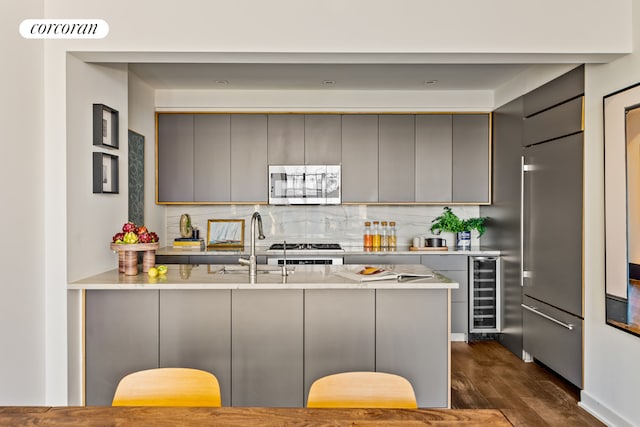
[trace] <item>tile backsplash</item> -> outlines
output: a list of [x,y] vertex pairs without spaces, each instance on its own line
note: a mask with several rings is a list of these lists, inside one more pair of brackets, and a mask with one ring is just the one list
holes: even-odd
[[[250,220],[254,211],[261,213],[266,239],[258,242],[261,246],[285,240],[289,242],[337,242],[345,246],[358,246],[362,244],[362,235],[365,221],[396,221],[398,247],[410,245],[413,237],[433,235],[429,230],[432,219],[441,214],[444,206],[425,206],[349,205],[327,206],[282,206],[260,205],[171,205],[166,207],[166,245],[171,245],[175,237],[179,237],[179,220],[183,213],[189,214],[193,225],[199,229],[201,238],[207,239],[207,219],[245,219],[245,246],[249,240]],[[453,211],[462,218],[475,217],[479,216],[479,206],[451,206]],[[472,233],[472,246],[478,245],[477,232]],[[453,236],[449,233],[443,233],[443,237],[449,241]],[[454,246],[451,239],[449,246]]]

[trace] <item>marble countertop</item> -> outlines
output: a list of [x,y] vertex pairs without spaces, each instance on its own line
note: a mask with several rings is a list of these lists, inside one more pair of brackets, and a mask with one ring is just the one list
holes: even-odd
[[[311,256],[324,255],[328,256],[369,255],[457,255],[480,256],[500,256],[501,252],[495,249],[483,247],[472,247],[468,250],[462,250],[454,248],[450,248],[445,251],[433,251],[427,250],[411,251],[409,246],[400,246],[394,251],[385,250],[377,251],[365,251],[362,246],[349,246],[343,245],[343,251],[321,250],[287,251],[287,256],[299,256],[304,255]],[[228,256],[244,256],[249,254],[249,247],[245,245],[244,249],[230,250],[218,250],[206,249],[208,250],[175,248],[171,246],[165,246],[157,250],[157,255],[190,255],[197,256],[201,255]],[[256,246],[256,255],[261,256],[278,256],[282,254],[282,251],[276,251],[268,250],[268,246]]]
[[340,275],[342,272],[352,273],[360,271],[363,265],[332,265],[328,266],[302,265],[290,266],[291,271],[288,276],[282,276],[280,267],[260,265],[261,271],[253,284],[245,267],[237,265],[169,265],[167,274],[153,278],[146,273],[141,273],[135,276],[126,276],[115,269],[67,284],[69,290],[107,290],[119,289],[123,290],[194,289],[252,289],[256,290],[271,289],[454,289],[459,287],[458,283],[432,271],[423,265],[406,264],[392,267],[396,272],[417,273],[424,274],[433,273],[433,277],[414,280],[400,281],[394,279],[365,282],[356,281]]

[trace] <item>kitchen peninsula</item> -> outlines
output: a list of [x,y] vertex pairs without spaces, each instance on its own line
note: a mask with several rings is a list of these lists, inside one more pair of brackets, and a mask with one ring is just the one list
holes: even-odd
[[[390,372],[405,376],[413,383],[419,407],[450,407],[450,318],[451,292],[459,284],[435,272],[432,278],[402,281],[390,280],[358,282],[340,275],[345,271],[356,272],[363,266],[294,266],[286,277],[280,267],[261,265],[255,283],[251,283],[247,271],[236,265],[185,265],[170,265],[167,275],[151,278],[145,274],[126,276],[113,270],[71,283],[68,290],[84,292],[85,334],[85,404],[90,405],[109,405],[119,378],[132,371],[162,366],[184,366],[208,370],[219,378],[223,406],[264,406],[301,407],[305,405],[308,389],[315,379],[335,372],[363,370]],[[429,269],[421,264],[396,266],[398,272],[430,273]]]

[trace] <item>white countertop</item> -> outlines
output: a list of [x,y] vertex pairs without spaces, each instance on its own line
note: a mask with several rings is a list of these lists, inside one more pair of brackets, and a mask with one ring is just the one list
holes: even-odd
[[[499,256],[501,251],[482,247],[473,247],[468,250],[461,250],[454,248],[450,248],[445,251],[431,251],[427,250],[415,251],[411,251],[408,246],[400,246],[394,251],[385,250],[377,251],[365,251],[362,246],[349,246],[343,245],[343,251],[323,250],[286,251],[288,256],[303,256],[301,255],[316,256],[321,255],[328,256],[370,255],[448,255],[489,256]],[[231,250],[211,250],[189,249],[175,248],[171,246],[165,246],[157,250],[157,255],[189,255],[198,256],[203,255],[226,256],[244,256],[249,254],[249,247],[247,246],[243,249]],[[268,246],[256,246],[256,255],[261,256],[277,256],[282,255],[282,251],[274,251],[268,250]]]
[[[260,265],[260,269],[270,269],[268,273],[259,273],[255,283],[251,283],[247,270],[224,273],[224,269],[238,270],[241,266],[209,265],[169,265],[167,275],[152,278],[146,273],[141,273],[135,276],[126,276],[115,269],[73,282],[68,285],[68,290],[111,290],[206,289],[252,289],[256,290],[269,289],[454,289],[459,287],[458,283],[434,272],[434,277],[408,281],[386,280],[367,282],[358,282],[336,274],[341,271],[356,272],[362,269],[363,265],[333,265],[327,266],[305,265],[289,266],[295,270],[284,278],[279,267]],[[387,267],[398,272],[417,273],[431,273],[430,269],[422,265],[407,264]]]

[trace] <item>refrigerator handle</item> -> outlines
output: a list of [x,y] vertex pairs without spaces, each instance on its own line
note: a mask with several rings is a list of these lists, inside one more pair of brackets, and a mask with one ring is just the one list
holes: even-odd
[[521,304],[521,307],[548,320],[549,320],[561,326],[570,330],[574,330],[574,325],[565,323],[539,311],[534,307],[529,306],[525,304]]
[[521,263],[520,280],[521,287],[524,287],[524,233],[525,235],[524,228],[524,207],[525,197],[524,193],[525,157],[523,154],[521,157],[521,172],[520,176],[521,180],[520,187],[520,246]]

